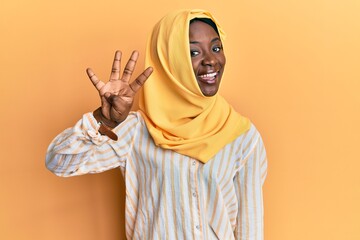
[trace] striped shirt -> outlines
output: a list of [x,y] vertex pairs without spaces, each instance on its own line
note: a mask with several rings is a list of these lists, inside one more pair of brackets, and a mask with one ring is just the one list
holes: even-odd
[[46,158],[46,164],[48,169],[59,176],[67,177],[89,173],[96,173],[119,167],[125,180],[126,188],[126,239],[229,239],[256,240],[263,239],[263,207],[262,186],[266,177],[267,163],[266,155],[262,140],[256,128],[252,125],[250,129],[220,150],[216,155],[205,164],[185,155],[161,148],[155,145],[147,129],[141,114],[133,111],[124,122],[113,130],[119,137],[119,141],[113,141],[97,133],[98,125],[90,112],[84,115],[74,127],[67,129],[56,137],[49,146]]

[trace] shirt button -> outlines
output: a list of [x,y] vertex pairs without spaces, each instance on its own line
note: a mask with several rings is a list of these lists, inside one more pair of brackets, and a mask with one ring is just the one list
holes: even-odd
[[193,160],[192,165],[195,166],[196,164],[195,160],[194,162]]
[[196,229],[198,229],[199,231],[200,227],[199,225],[198,225],[196,225]]
[[195,192],[191,195],[193,195],[193,197],[197,197],[197,194]]

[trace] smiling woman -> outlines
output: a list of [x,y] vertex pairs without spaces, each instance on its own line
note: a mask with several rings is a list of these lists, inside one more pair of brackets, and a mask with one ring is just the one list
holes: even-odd
[[[91,68],[87,69],[87,74],[99,93],[102,105],[92,113],[86,113],[73,128],[67,129],[56,137],[49,146],[46,161],[47,168],[57,175],[66,177],[90,173],[96,173],[119,167],[126,182],[126,234],[128,239],[248,239],[258,240],[263,239],[263,210],[262,187],[266,176],[267,160],[263,143],[260,134],[252,123],[233,109],[218,92],[226,61],[222,46],[223,36],[222,29],[209,12],[202,10],[180,10],[168,14],[155,25],[147,46],[146,63],[149,67],[133,81],[129,82],[139,55],[135,50],[127,63],[121,76],[120,71],[121,52],[117,51],[114,58],[110,80],[106,82],[101,81]],[[136,92],[140,93],[139,111],[135,112],[130,111]]]
[[216,94],[219,88],[226,61],[221,41],[216,27],[213,22],[213,26],[203,20],[195,18],[190,23],[189,35],[190,45],[190,51],[193,70],[202,93],[206,96],[212,96]]

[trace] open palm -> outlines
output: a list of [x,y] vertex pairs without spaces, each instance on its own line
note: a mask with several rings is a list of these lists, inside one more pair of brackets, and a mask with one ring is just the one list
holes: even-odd
[[111,71],[110,80],[106,83],[100,80],[95,74],[91,68],[86,69],[87,74],[95,87],[98,91],[101,99],[101,114],[109,127],[113,127],[126,119],[131,109],[136,92],[140,89],[151,74],[153,70],[150,66],[142,72],[133,82],[129,83],[131,77],[135,68],[139,53],[136,51],[133,52],[124,69],[122,76],[120,76],[120,66],[122,53],[120,51],[116,51]]

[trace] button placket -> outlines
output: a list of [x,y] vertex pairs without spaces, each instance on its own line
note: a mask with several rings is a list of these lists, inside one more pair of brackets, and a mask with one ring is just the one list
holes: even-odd
[[198,181],[197,177],[198,171],[197,173],[198,165],[198,164],[196,160],[191,160],[191,164],[190,168],[192,185],[191,188],[192,200],[192,204],[194,207],[194,211],[193,226],[198,235],[199,236],[196,237],[201,238],[202,232],[201,234],[200,218],[200,214],[198,190]]

